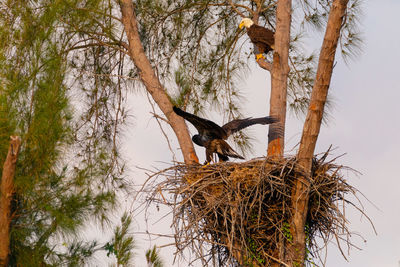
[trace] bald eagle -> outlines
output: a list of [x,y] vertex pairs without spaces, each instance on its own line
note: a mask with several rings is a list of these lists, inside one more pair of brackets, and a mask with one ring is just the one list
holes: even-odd
[[277,120],[271,117],[269,117],[238,119],[232,120],[221,127],[213,122],[209,120],[204,119],[192,114],[186,112],[177,107],[174,106],[173,109],[176,114],[192,123],[199,132],[191,138],[193,142],[198,145],[206,148],[206,163],[211,162],[213,153],[217,154],[220,161],[228,161],[230,157],[244,159],[243,157],[236,152],[224,141],[232,134],[251,125],[258,124],[263,124],[263,125],[277,122]]
[[239,28],[242,29],[244,25],[247,29],[247,33],[251,41],[256,47],[258,50],[259,54],[256,55],[256,60],[257,62],[260,58],[264,58],[263,53],[267,54],[270,51],[274,49],[274,32],[268,29],[258,25],[255,25],[253,21],[251,19],[247,18],[243,18],[239,24]]

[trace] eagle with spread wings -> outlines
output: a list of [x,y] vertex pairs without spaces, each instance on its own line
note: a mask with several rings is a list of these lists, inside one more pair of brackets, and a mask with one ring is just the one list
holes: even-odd
[[206,148],[206,163],[212,162],[212,157],[215,152],[218,155],[219,161],[228,161],[230,157],[244,159],[244,158],[232,149],[228,143],[224,141],[232,134],[238,131],[255,124],[270,124],[278,121],[277,119],[270,117],[235,119],[225,124],[221,127],[215,123],[209,120],[201,118],[197,116],[184,111],[179,108],[174,106],[173,109],[176,114],[188,121],[197,129],[198,133],[191,138],[193,142],[198,145]]

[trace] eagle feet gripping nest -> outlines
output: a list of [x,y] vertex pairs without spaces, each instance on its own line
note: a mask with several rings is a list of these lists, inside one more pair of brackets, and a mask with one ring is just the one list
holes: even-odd
[[257,54],[256,56],[256,60],[257,62],[261,59],[266,59],[264,55],[262,54]]

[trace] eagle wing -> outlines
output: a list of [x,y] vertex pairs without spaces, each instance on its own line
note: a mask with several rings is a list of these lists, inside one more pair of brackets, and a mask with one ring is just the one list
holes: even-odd
[[207,136],[214,138],[220,138],[225,139],[226,134],[224,129],[215,123],[209,120],[201,118],[193,114],[184,111],[179,108],[174,106],[173,109],[175,113],[191,123],[198,131],[200,135]]
[[222,126],[227,135],[227,137],[236,132],[240,130],[255,124],[260,124],[264,125],[266,124],[270,124],[278,121],[278,120],[272,117],[267,116],[265,117],[258,118],[254,118],[236,119],[231,121]]
[[265,45],[267,45],[272,48],[274,45],[274,32],[268,29],[258,25],[253,24],[248,30],[248,34],[250,38],[250,39],[254,44],[261,43]]

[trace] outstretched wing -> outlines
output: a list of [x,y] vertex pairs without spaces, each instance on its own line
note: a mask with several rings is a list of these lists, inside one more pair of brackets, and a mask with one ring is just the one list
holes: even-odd
[[278,120],[272,117],[266,116],[267,117],[255,118],[250,118],[231,120],[233,121],[229,122],[222,126],[222,127],[225,131],[227,135],[228,136],[240,130],[252,125],[257,124],[262,124],[262,125],[274,123],[278,121]]
[[213,122],[209,120],[204,119],[197,116],[184,111],[179,108],[174,106],[173,109],[176,114],[182,117],[191,123],[198,131],[200,135],[213,137],[214,138],[225,138],[226,134],[223,128],[220,127],[220,126]]

